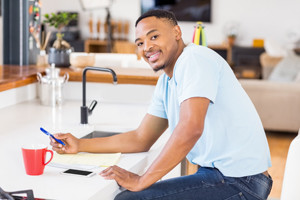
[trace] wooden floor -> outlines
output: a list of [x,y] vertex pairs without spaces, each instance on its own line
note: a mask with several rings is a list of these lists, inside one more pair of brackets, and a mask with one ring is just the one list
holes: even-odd
[[273,186],[271,192],[269,196],[272,197],[276,198],[280,198],[283,179],[286,161],[287,156],[289,147],[291,142],[297,135],[297,133],[275,132],[271,132],[267,131],[266,133],[268,141],[271,154],[272,166],[269,170],[269,174],[272,176],[273,180]]
[[[281,194],[281,190],[283,181],[285,166],[289,147],[291,142],[297,135],[297,133],[280,132],[276,132],[266,131],[267,138],[270,150],[271,156],[272,166],[268,171],[269,173],[272,177],[273,181],[273,186],[270,194],[269,197],[278,198],[280,198]],[[187,174],[192,174],[196,172],[199,166],[193,165],[187,161]]]

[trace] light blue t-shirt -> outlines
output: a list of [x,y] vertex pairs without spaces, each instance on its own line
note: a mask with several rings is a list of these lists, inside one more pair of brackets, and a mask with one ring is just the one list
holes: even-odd
[[191,43],[185,48],[176,62],[171,80],[165,73],[160,76],[157,84],[148,113],[155,116],[168,119],[169,127],[172,134],[179,121],[180,105],[185,100],[194,97],[204,97],[210,99],[210,104],[206,115],[203,134],[189,153],[188,152],[187,158],[190,162],[205,167],[214,167],[220,170],[225,176],[238,177],[253,175],[266,171],[271,165],[270,153],[265,133],[261,121],[255,108],[250,99],[244,90],[226,61],[211,49]]

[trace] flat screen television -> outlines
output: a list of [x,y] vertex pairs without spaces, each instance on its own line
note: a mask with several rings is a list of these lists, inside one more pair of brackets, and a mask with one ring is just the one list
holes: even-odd
[[211,20],[212,0],[141,0],[141,8],[142,14],[150,10],[157,9],[162,9],[170,11],[174,13],[178,21],[194,21],[211,22]]

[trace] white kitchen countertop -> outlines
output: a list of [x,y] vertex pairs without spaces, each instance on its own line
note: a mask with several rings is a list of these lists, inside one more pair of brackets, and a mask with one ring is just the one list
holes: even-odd
[[[57,199],[112,199],[120,190],[116,182],[112,180],[105,180],[97,174],[97,175],[90,178],[67,176],[59,174],[64,169],[47,166],[45,168],[44,174],[40,176],[30,176],[26,175],[22,157],[21,146],[25,144],[40,143],[45,144],[50,147],[49,142],[49,138],[38,129],[42,127],[51,133],[64,132],[70,132],[80,138],[90,133],[95,130],[117,132],[123,132],[137,128],[147,111],[149,103],[109,103],[99,102],[89,119],[90,125],[86,126],[80,125],[80,111],[81,101],[75,100],[67,100],[65,104],[60,108],[57,107],[53,108],[40,105],[38,99],[35,99],[0,109],[0,164],[0,187],[6,191],[15,191],[19,190],[32,189],[36,198]],[[117,165],[135,173],[142,174],[160,152],[169,137],[169,133],[164,133],[158,141],[154,145],[149,152],[132,154],[122,154],[120,160]],[[93,171],[99,172],[101,169],[99,168]],[[89,100],[86,105],[89,105]]]

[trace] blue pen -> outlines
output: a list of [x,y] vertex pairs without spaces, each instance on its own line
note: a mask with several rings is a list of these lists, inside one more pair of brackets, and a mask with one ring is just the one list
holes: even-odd
[[41,128],[39,129],[46,134],[47,135],[48,135],[54,139],[54,140],[63,145],[65,145],[65,143],[60,140],[55,138],[52,134],[46,131],[45,129]]

